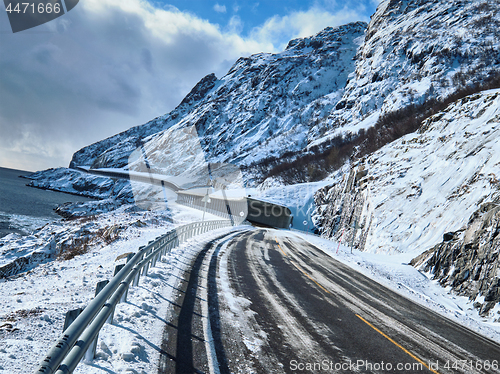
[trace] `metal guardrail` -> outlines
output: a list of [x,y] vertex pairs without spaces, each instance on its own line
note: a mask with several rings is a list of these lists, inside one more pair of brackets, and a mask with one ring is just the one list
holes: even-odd
[[89,359],[93,359],[98,335],[100,330],[107,320],[112,323],[114,310],[118,302],[126,300],[128,287],[132,282],[135,287],[139,282],[140,275],[147,275],[150,266],[155,266],[157,260],[187,239],[211,230],[231,226],[230,221],[220,220],[191,223],[177,228],[159,237],[144,247],[140,247],[138,251],[109,282],[66,329],[41,362],[35,373],[40,374],[65,374],[72,373],[87,351],[91,353]]

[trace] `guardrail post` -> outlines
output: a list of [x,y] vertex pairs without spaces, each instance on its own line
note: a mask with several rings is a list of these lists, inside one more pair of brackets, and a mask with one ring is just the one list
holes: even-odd
[[[104,288],[109,282],[109,280],[103,280],[105,281],[101,281],[96,284],[95,296],[94,297],[98,295]],[[116,274],[116,267],[115,269],[115,276]],[[119,264],[118,266],[120,266]],[[123,268],[123,265],[122,266]]]
[[120,265],[116,265],[115,267],[113,276],[114,276],[126,265],[124,264],[118,264]]
[[65,319],[63,327],[63,332],[66,330],[81,313],[83,310],[83,308],[79,308],[77,309],[71,310],[66,313]]
[[[106,281],[101,281],[96,284],[96,288],[95,295],[96,297],[109,282],[109,280],[104,280]],[[115,272],[114,276],[115,275],[126,265],[117,265],[115,268]],[[107,321],[108,323],[112,324],[114,313],[114,307],[113,310],[110,315]]]
[[96,350],[97,345],[98,335],[97,335],[85,353],[84,360],[87,362],[91,362],[95,358]]
[[[127,301],[129,286],[127,286],[120,300],[120,303],[126,302]],[[127,256],[126,260],[127,264],[135,255],[135,253],[131,253]],[[114,312],[113,312],[110,318],[109,323],[112,323],[113,321],[113,316]]]
[[[85,361],[89,362],[93,360],[95,356],[97,344],[98,337],[98,333],[87,350],[84,357]],[[109,282],[109,280],[105,280],[97,283],[96,286],[95,296],[97,296],[104,288]],[[112,319],[113,312],[110,317],[111,321]],[[116,267],[115,269],[115,275],[116,273]]]
[[136,274],[133,281],[133,285],[134,287],[139,285],[140,273],[141,273],[140,269],[139,269]]

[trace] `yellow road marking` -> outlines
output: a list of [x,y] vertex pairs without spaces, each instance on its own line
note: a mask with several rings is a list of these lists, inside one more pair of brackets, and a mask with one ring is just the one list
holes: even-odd
[[279,248],[285,257],[286,256],[288,255],[283,251],[283,250],[280,245],[276,237],[275,240]]
[[320,284],[308,274],[299,266],[292,261],[289,261],[299,270],[307,277],[312,281],[319,287],[324,291],[329,294],[331,294],[331,292],[329,291]]
[[392,343],[402,350],[418,362],[425,366],[427,369],[436,374],[440,374],[438,372],[432,369],[423,361],[406,349],[399,344],[380,330],[373,325],[362,317],[360,315],[356,314],[356,316],[368,325],[377,332],[387,339]]
[[[368,325],[373,329],[391,342],[410,356],[418,362],[420,363],[433,373],[438,374],[438,372],[432,369],[423,361],[406,349],[399,344],[380,330],[373,325],[362,317],[356,313],[356,316]],[[290,260],[290,261],[294,266],[319,287],[328,294],[332,293],[326,289],[308,274],[298,265],[294,261]],[[278,241],[275,236],[275,240],[279,248],[283,255],[287,257],[287,255],[280,246]]]

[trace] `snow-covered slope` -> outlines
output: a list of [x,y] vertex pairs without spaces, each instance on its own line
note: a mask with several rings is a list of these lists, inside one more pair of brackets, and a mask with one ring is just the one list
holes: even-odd
[[365,241],[364,250],[375,252],[410,252],[418,254],[441,242],[444,233],[457,230],[466,224],[473,212],[499,190],[500,164],[500,90],[492,90],[457,101],[445,110],[425,121],[419,132],[407,135],[377,151],[353,169],[351,176],[320,192],[316,197],[318,208],[316,219],[324,235],[340,238],[344,230],[344,239],[350,242],[353,231],[352,226],[356,220],[363,228],[356,230],[355,245],[359,247]]
[[[123,167],[132,151],[148,141],[152,142],[150,147],[161,148],[163,142],[168,141],[161,131],[174,125],[178,129],[189,126],[195,126],[203,148],[212,160],[248,163],[272,155],[278,155],[287,150],[300,150],[306,146],[306,134],[315,122],[328,115],[342,95],[348,76],[354,69],[354,57],[364,35],[366,24],[359,22],[335,28],[327,28],[313,37],[291,40],[284,52],[276,54],[262,53],[239,59],[225,76],[217,81],[214,75],[206,76],[193,90],[178,108],[169,114],[77,152],[73,158],[71,166],[84,165],[96,167]],[[149,138],[154,132],[158,134]]]
[[[327,120],[316,128],[308,137],[311,144],[321,143],[333,133],[358,130],[372,125],[381,114],[393,111],[414,103],[420,103],[429,98],[442,98],[448,96],[461,87],[479,83],[491,72],[500,69],[500,5],[499,1],[481,0],[383,0],[372,17],[367,30],[365,39],[356,56],[356,66],[342,98]],[[317,138],[322,132],[326,132],[325,136]]]

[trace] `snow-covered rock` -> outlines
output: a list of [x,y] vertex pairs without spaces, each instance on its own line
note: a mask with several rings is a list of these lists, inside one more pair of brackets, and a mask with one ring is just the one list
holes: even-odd
[[[44,189],[50,189],[59,191],[93,198],[104,199],[116,196],[130,184],[124,180],[116,181],[106,177],[102,177],[88,174],[82,171],[66,168],[56,168],[34,173],[27,176],[31,181],[28,186]],[[130,192],[128,198],[132,197]],[[122,199],[125,200],[126,196]]]
[[468,222],[469,218],[481,203],[488,201],[499,190],[500,162],[500,90],[492,90],[457,101],[442,112],[425,121],[420,131],[405,136],[387,145],[368,157],[354,169],[349,178],[337,179],[337,183],[320,191],[316,198],[317,209],[316,218],[324,236],[340,238],[344,230],[345,240],[351,241],[354,221],[363,227],[356,231],[355,245],[371,252],[408,252],[419,254],[440,242],[445,232],[458,230]]
[[[470,218],[466,226],[457,231],[445,233],[443,241],[413,260],[412,264],[433,275],[434,279],[438,279],[442,286],[450,287],[460,295],[468,296],[483,317],[491,313],[493,318],[500,323],[500,317],[491,312],[500,301],[500,258],[499,254],[500,242],[500,196],[497,195],[491,202],[484,203]],[[500,310],[500,305],[495,309]]]
[[[383,0],[379,5],[368,26],[364,43],[360,47],[356,56],[356,67],[346,87],[344,95],[326,121],[318,125],[317,129],[309,135],[309,143],[314,144],[320,143],[337,133],[349,131],[356,132],[361,128],[366,128],[372,125],[379,115],[397,110],[406,106],[420,103],[431,98],[441,99],[448,96],[461,87],[479,84],[492,72],[497,71],[500,67],[500,5],[499,1],[477,0]],[[327,132],[324,136],[318,137],[322,132]]]

